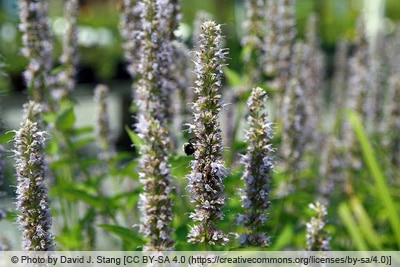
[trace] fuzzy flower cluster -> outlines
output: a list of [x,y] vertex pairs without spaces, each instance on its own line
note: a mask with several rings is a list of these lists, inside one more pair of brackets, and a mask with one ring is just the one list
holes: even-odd
[[309,205],[309,208],[317,213],[317,217],[312,217],[310,221],[306,224],[307,232],[306,236],[307,248],[308,251],[330,251],[330,246],[329,246],[331,238],[328,236],[328,232],[325,228],[326,224],[325,216],[327,215],[326,207],[318,202],[317,203]]
[[265,35],[263,40],[264,60],[265,61],[264,66],[264,74],[267,76],[273,76],[277,75],[277,64],[280,47],[278,44],[278,29],[277,24],[278,8],[278,4],[277,0],[270,0],[272,1],[267,1],[266,6],[266,11],[265,15],[268,19],[266,21],[266,26],[265,26],[268,30]]
[[287,91],[284,96],[283,100],[282,115],[283,126],[282,137],[282,153],[284,157],[284,161],[286,166],[286,170],[295,173],[301,169],[302,157],[305,151],[306,141],[310,135],[305,126],[307,121],[306,105],[304,91],[304,85],[300,76],[303,56],[305,47],[303,43],[300,42],[295,44],[294,50],[296,55],[293,59],[292,77],[288,85]]
[[278,88],[282,89],[289,80],[290,76],[290,70],[292,51],[292,47],[297,33],[296,30],[295,5],[295,0],[269,0],[267,4],[266,16],[267,20],[267,30],[264,40],[265,62],[265,67],[264,71],[267,76],[277,76],[278,80],[276,81]]
[[115,154],[115,149],[112,138],[110,127],[108,109],[107,101],[109,92],[109,90],[107,86],[100,84],[94,89],[94,99],[98,105],[98,109],[96,113],[97,117],[96,122],[97,120],[96,126],[98,141],[103,153],[102,158],[108,160],[112,158]]
[[124,52],[124,56],[129,64],[127,69],[132,78],[136,77],[138,70],[139,65],[138,63],[141,52],[141,41],[142,37],[141,24],[141,10],[137,0],[123,0],[123,12],[121,12],[120,27],[121,34],[124,40],[123,46]]
[[[300,76],[304,85],[304,89],[306,104],[307,119],[306,126],[309,133],[309,137],[313,140],[318,140],[319,136],[317,128],[317,124],[321,121],[320,117],[323,103],[323,81],[325,70],[325,62],[324,55],[320,48],[320,43],[317,32],[317,28],[318,18],[316,14],[311,14],[308,20],[307,27],[305,48],[304,49],[304,57],[301,67]],[[295,50],[294,55],[297,55]]]
[[198,51],[195,52],[195,72],[197,76],[194,90],[197,96],[197,100],[193,104],[194,123],[190,125],[190,129],[194,131],[194,145],[196,150],[194,154],[194,160],[190,162],[192,170],[187,176],[189,183],[187,188],[191,195],[191,201],[195,206],[195,211],[190,214],[190,218],[199,224],[191,228],[188,237],[189,242],[196,243],[204,242],[205,244],[216,245],[224,245],[228,240],[227,235],[221,232],[215,225],[218,221],[222,220],[224,216],[222,210],[225,205],[225,197],[223,196],[224,186],[222,181],[228,175],[224,165],[222,139],[220,125],[218,118],[219,113],[222,107],[220,101],[221,96],[220,92],[222,80],[222,67],[224,66],[226,50],[219,48],[222,41],[221,32],[221,26],[212,21],[205,21],[201,27],[201,33],[199,37]]
[[199,43],[201,31],[201,25],[205,22],[211,20],[212,20],[212,14],[209,13],[203,10],[200,10],[196,12],[196,15],[193,22],[193,26],[192,37],[191,39],[194,46],[195,46]]
[[245,33],[241,41],[242,46],[245,47],[245,51],[249,51],[245,54],[244,59],[245,65],[247,66],[248,72],[251,76],[250,79],[254,82],[259,82],[261,74],[260,70],[262,69],[264,62],[261,62],[263,57],[262,52],[263,40],[266,33],[265,28],[265,0],[247,0],[244,2],[247,13],[246,19],[243,23],[243,28]]
[[330,136],[325,139],[325,143],[322,148],[321,163],[319,169],[321,179],[317,186],[318,195],[318,200],[321,204],[328,205],[337,186],[343,184],[343,175],[342,171],[343,161],[343,156],[340,155],[340,141],[336,137]]
[[346,89],[348,70],[347,59],[349,48],[349,42],[345,39],[341,39],[337,42],[335,55],[334,60],[334,68],[335,70],[333,78],[333,89],[335,93],[334,103],[333,106],[336,107],[337,111],[341,110],[343,108],[347,98],[345,92],[346,94]]
[[154,1],[148,0],[141,1],[138,7],[141,12],[141,47],[139,65],[138,71],[139,79],[135,94],[137,101],[140,110],[144,110],[152,116],[159,120],[164,127],[169,124],[172,116],[171,99],[173,87],[172,78],[172,74],[169,66],[175,63],[171,57],[172,53],[171,31],[176,29],[166,28],[168,26],[177,24],[171,21],[177,18],[172,18],[177,12],[175,7],[171,1],[161,0]]
[[66,31],[63,40],[63,50],[62,54],[60,58],[60,62],[63,66],[63,70],[59,73],[57,81],[62,87],[64,94],[70,94],[75,88],[75,84],[76,66],[78,62],[77,44],[78,40],[78,35],[77,19],[79,11],[79,0],[66,0],[65,3],[65,17],[67,21],[66,27]]
[[[361,117],[364,124],[367,120],[367,109],[370,108],[366,106],[367,100],[367,94],[371,86],[369,67],[369,46],[365,26],[365,19],[362,17],[358,19],[357,30],[358,38],[356,51],[349,61],[349,69],[348,86],[347,84],[348,92],[346,106],[349,109],[357,112]],[[360,158],[360,150],[354,133],[350,123],[346,120],[344,120],[342,127],[343,142],[345,147],[349,148],[350,152],[348,155],[348,164],[351,170],[356,171],[362,169],[362,161]]]
[[277,21],[278,35],[277,40],[280,47],[278,55],[278,59],[277,66],[280,73],[279,74],[283,80],[283,82],[287,82],[290,76],[290,72],[291,58],[293,54],[292,48],[297,34],[296,28],[295,5],[296,0],[278,0],[278,8]]
[[32,95],[34,100],[39,103],[44,103],[46,98],[49,94],[48,90],[49,86],[52,82],[50,72],[52,69],[52,58],[53,48],[51,32],[49,24],[48,10],[49,0],[38,1],[32,0],[19,0],[20,18],[20,23],[19,28],[22,33],[22,44],[23,42],[22,54],[29,60],[29,64],[24,73],[25,80],[28,88],[32,90]]
[[158,251],[173,250],[174,240],[171,239],[172,231],[170,224],[173,218],[172,209],[173,205],[170,196],[173,189],[171,185],[172,176],[171,175],[170,165],[168,162],[168,148],[171,147],[169,136],[165,128],[161,126],[158,120],[146,118],[143,116],[139,116],[138,121],[138,127],[146,131],[140,131],[139,135],[145,142],[140,149],[141,156],[139,162],[140,167],[139,174],[140,180],[144,187],[144,192],[140,194],[139,205],[142,214],[141,221],[140,230],[145,236],[150,238],[150,242],[145,246],[144,250],[153,251]]
[[357,47],[354,56],[350,59],[349,63],[350,71],[350,76],[348,82],[348,102],[347,107],[357,112],[365,119],[367,114],[366,105],[367,92],[371,85],[370,75],[369,68],[369,45],[366,30],[365,20],[362,16],[357,22],[357,30],[358,38],[356,41]]
[[390,79],[389,85],[390,91],[390,96],[391,102],[388,106],[388,110],[387,113],[389,121],[387,126],[389,133],[386,141],[386,145],[390,152],[390,159],[393,164],[398,167],[400,166],[400,138],[399,134],[400,130],[400,108],[398,104],[400,100],[400,75],[395,73]]
[[37,251],[48,251],[53,249],[53,237],[50,232],[52,222],[51,217],[47,192],[45,185],[45,177],[46,171],[44,157],[42,150],[45,145],[45,132],[40,130],[40,118],[41,106],[33,102],[30,102],[24,106],[25,112],[25,117],[20,129],[16,131],[14,139],[17,180],[17,207],[19,214],[17,221],[22,232],[22,247],[24,250]]
[[171,88],[169,81],[170,75],[168,66],[172,62],[170,50],[170,38],[170,26],[175,24],[171,22],[176,12],[175,2],[160,0],[155,1],[149,0],[144,0],[135,7],[141,11],[140,30],[139,38],[141,38],[141,46],[139,64],[137,70],[138,80],[134,87],[136,100],[138,106],[137,123],[134,128],[143,142],[140,148],[139,176],[145,190],[140,196],[139,205],[143,215],[140,227],[140,231],[151,240],[145,245],[145,250],[172,250],[175,242],[171,239],[172,231],[170,224],[173,218],[172,211],[172,203],[170,196],[172,191],[170,166],[168,159],[172,146],[170,135],[167,129],[169,124]]
[[270,190],[271,176],[273,172],[272,155],[274,151],[272,147],[271,140],[273,136],[271,124],[267,120],[267,114],[263,111],[265,108],[264,101],[266,97],[265,91],[258,87],[253,90],[247,103],[249,110],[248,121],[249,129],[246,133],[245,140],[248,144],[247,153],[242,158],[242,163],[246,166],[242,178],[245,183],[245,190],[242,195],[242,206],[246,212],[242,215],[239,215],[237,223],[247,228],[250,232],[241,236],[240,243],[243,246],[252,246],[267,247],[269,244],[269,238],[262,231],[267,221],[267,212],[270,206]]
[[261,47],[263,35],[265,35],[261,31],[264,27],[264,23],[263,19],[265,14],[264,13],[264,9],[265,5],[264,0],[246,0],[244,4],[247,11],[247,18],[243,25],[246,34],[241,41],[243,46],[247,45],[251,47],[257,48]]

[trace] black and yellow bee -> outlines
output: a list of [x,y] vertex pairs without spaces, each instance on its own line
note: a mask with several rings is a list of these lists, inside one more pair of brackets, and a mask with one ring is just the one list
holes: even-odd
[[191,142],[193,139],[192,137],[189,141],[183,144],[182,149],[185,153],[185,154],[189,156],[189,155],[193,155],[195,151],[195,147],[193,143]]

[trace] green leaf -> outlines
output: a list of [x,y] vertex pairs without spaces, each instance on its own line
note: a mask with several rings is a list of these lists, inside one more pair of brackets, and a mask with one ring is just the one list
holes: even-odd
[[0,135],[0,144],[5,144],[11,141],[11,139],[12,141],[15,135],[15,132],[13,131],[9,131],[5,133]]
[[76,119],[73,108],[74,107],[70,106],[61,111],[61,113],[57,116],[55,124],[57,129],[61,130],[62,131],[67,131],[71,130],[75,123]]
[[125,241],[130,242],[134,242],[139,246],[143,245],[145,244],[145,240],[131,229],[119,226],[106,224],[102,224],[97,226],[108,231],[118,236]]
[[245,46],[244,46],[241,52],[241,59],[243,60],[250,57],[254,50],[255,49],[251,46],[247,45]]
[[82,126],[84,127],[74,128],[73,130],[73,134],[76,135],[86,134],[90,134],[93,132],[94,128],[91,126]]
[[242,85],[246,84],[245,83],[244,79],[240,76],[240,74],[231,69],[227,67],[224,67],[223,69],[227,82],[230,85],[228,86],[234,87]]
[[354,243],[357,249],[357,250],[364,251],[368,250],[367,244],[366,243],[361,232],[361,230],[355,222],[352,216],[350,209],[346,203],[341,203],[338,208],[338,214],[351,237],[351,239]]
[[370,217],[357,197],[353,197],[350,201],[350,205],[354,214],[356,217],[360,228],[364,234],[365,239],[367,240],[370,245],[370,246],[374,248],[374,250],[382,250],[381,239],[377,232],[374,230],[371,218]]
[[94,142],[96,140],[92,137],[85,137],[87,138],[82,138],[75,141],[74,143],[74,147],[76,150],[81,148]]
[[88,193],[84,190],[71,187],[63,186],[54,186],[52,190],[52,194],[59,196],[65,197],[66,199],[73,200],[78,200],[84,202],[89,205],[98,209],[103,210],[104,208],[102,202],[99,197],[94,196]]
[[371,173],[376,185],[378,190],[378,194],[377,198],[381,200],[383,204],[383,208],[386,209],[386,213],[394,233],[398,248],[400,248],[400,221],[397,209],[391,196],[390,191],[386,182],[387,180],[383,172],[379,166],[373,149],[368,138],[357,113],[352,111],[348,111],[348,119],[350,122],[360,144],[364,160],[366,164],[368,169]]
[[294,234],[293,226],[290,224],[286,224],[285,226],[279,234],[274,240],[271,245],[270,250],[273,251],[277,251],[281,250],[286,246],[290,244],[291,244],[292,240],[293,240]]
[[143,140],[127,126],[125,126],[125,130],[126,130],[131,140],[135,147],[141,149],[139,148],[145,144],[144,140]]

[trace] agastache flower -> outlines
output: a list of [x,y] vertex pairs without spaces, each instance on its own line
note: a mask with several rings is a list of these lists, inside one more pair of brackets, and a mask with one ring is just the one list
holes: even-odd
[[335,53],[334,58],[334,74],[332,82],[333,84],[334,97],[333,102],[334,102],[333,106],[335,107],[336,112],[340,111],[344,106],[346,97],[345,93],[347,88],[346,84],[348,72],[347,58],[349,49],[349,42],[343,38],[338,41],[336,45]]
[[267,219],[266,214],[270,206],[270,190],[271,176],[273,172],[272,157],[274,150],[271,143],[272,135],[272,129],[271,124],[267,120],[267,114],[264,112],[265,106],[263,102],[266,97],[266,93],[261,88],[257,87],[253,91],[247,103],[249,110],[248,121],[249,129],[246,133],[244,141],[248,142],[248,146],[246,155],[242,156],[242,163],[246,166],[242,178],[245,183],[245,189],[242,195],[242,203],[245,213],[238,216],[238,224],[247,228],[249,232],[242,235],[239,243],[243,246],[254,246],[267,247],[269,244],[269,239],[262,230],[265,226]]
[[123,12],[121,13],[120,24],[120,31],[122,36],[124,40],[123,46],[124,52],[124,56],[128,63],[127,71],[132,76],[130,77],[135,78],[138,72],[138,68],[139,66],[138,62],[140,57],[141,46],[140,45],[142,37],[141,26],[141,10],[137,0],[122,0]]
[[[349,65],[348,90],[346,105],[347,108],[356,112],[360,115],[364,126],[366,126],[367,116],[367,94],[371,87],[371,83],[369,65],[369,43],[366,35],[365,22],[365,18],[361,16],[357,22],[357,42],[356,40],[357,47],[354,55],[350,58],[348,63]],[[362,167],[362,161],[360,157],[360,150],[355,135],[351,126],[347,120],[343,120],[342,127],[343,144],[349,151],[347,158],[348,166],[351,171],[359,171]]]
[[306,228],[307,234],[306,233],[307,251],[330,251],[330,246],[329,246],[331,238],[328,236],[328,232],[325,228],[326,224],[326,220],[325,218],[327,214],[326,207],[318,202],[314,204],[313,203],[309,205],[310,209],[317,213],[317,217],[312,217],[310,221],[306,224]]
[[225,245],[228,241],[228,237],[214,226],[218,221],[222,220],[224,216],[222,209],[225,205],[225,197],[223,196],[224,186],[222,182],[227,175],[227,171],[224,166],[222,141],[220,124],[218,120],[218,116],[222,106],[220,102],[221,96],[220,92],[222,81],[222,67],[224,66],[226,50],[219,48],[222,40],[221,33],[221,26],[212,21],[207,21],[202,24],[198,48],[194,57],[196,78],[194,91],[197,95],[197,100],[193,104],[194,123],[188,127],[194,130],[194,139],[193,143],[195,147],[194,159],[191,163],[191,172],[187,177],[189,181],[188,190],[191,195],[191,201],[195,206],[195,211],[190,214],[190,218],[199,224],[194,226],[189,233],[188,238],[189,242],[196,243],[202,242],[212,245]]
[[387,109],[388,123],[387,129],[388,133],[386,139],[386,146],[390,152],[390,156],[389,157],[393,165],[400,168],[400,138],[399,134],[400,128],[400,108],[397,101],[400,101],[400,74],[394,74],[390,79],[389,86],[389,90],[390,102]]
[[145,190],[140,196],[139,206],[143,216],[141,222],[140,231],[151,240],[145,245],[144,250],[172,250],[175,241],[171,239],[172,231],[170,224],[173,218],[172,211],[172,203],[170,196],[173,189],[171,185],[171,172],[168,160],[172,146],[170,135],[167,129],[170,119],[170,98],[171,92],[170,77],[168,66],[172,61],[170,54],[170,40],[165,38],[171,38],[169,26],[174,25],[172,16],[176,13],[175,3],[163,0],[154,1],[144,0],[138,4],[137,8],[141,10],[141,51],[137,73],[139,79],[135,88],[135,97],[137,98],[138,110],[136,129],[139,137],[144,141],[140,148],[139,171],[139,177]]
[[45,139],[46,133],[40,130],[40,118],[41,106],[33,102],[30,102],[24,106],[25,112],[24,120],[20,129],[16,131],[14,139],[17,180],[17,208],[19,212],[17,221],[22,232],[22,247],[24,250],[37,251],[48,251],[53,249],[53,237],[50,232],[52,221],[49,206],[49,202],[45,185],[45,181],[46,171],[43,150],[45,146]]
[[19,0],[20,18],[20,23],[19,28],[22,33],[22,45],[23,43],[22,54],[30,61],[24,73],[24,76],[27,87],[32,90],[31,93],[34,100],[39,103],[43,103],[49,100],[49,87],[52,82],[50,72],[52,69],[52,58],[53,46],[51,33],[49,24],[48,9],[49,1],[47,0],[40,1],[28,0]]
[[67,21],[66,26],[66,31],[63,37],[63,50],[62,54],[60,58],[60,62],[63,66],[63,70],[58,74],[58,83],[61,87],[63,94],[62,96],[71,94],[75,88],[75,84],[76,66],[78,62],[78,48],[77,50],[78,34],[77,19],[79,12],[79,0],[66,0],[65,3],[65,16]]
[[302,56],[305,48],[304,43],[299,42],[295,45],[294,50],[296,55],[293,59],[293,64],[292,77],[288,85],[288,87],[283,99],[283,110],[282,119],[283,123],[282,138],[282,153],[284,157],[284,163],[286,166],[286,170],[294,174],[301,170],[302,164],[302,155],[304,155],[307,138],[311,135],[305,127],[307,120],[306,105],[304,91],[304,85],[300,76],[302,63]]
[[171,238],[172,230],[169,224],[173,220],[172,207],[172,202],[170,196],[173,189],[171,185],[171,174],[170,165],[168,162],[168,148],[172,146],[166,129],[160,125],[159,121],[153,118],[140,115],[138,119],[138,134],[145,142],[140,149],[141,156],[139,160],[140,169],[139,172],[139,178],[144,187],[144,192],[140,194],[139,206],[142,214],[141,221],[140,230],[145,236],[151,238],[150,242],[146,244],[144,250],[162,251],[173,249],[174,242]]
[[261,78],[260,68],[261,70],[264,62],[260,60],[264,57],[262,53],[262,45],[264,37],[266,33],[265,26],[265,0],[247,0],[244,2],[247,13],[246,19],[243,24],[244,31],[245,33],[241,41],[242,46],[248,51],[245,55],[244,61],[247,71],[250,76],[251,81],[255,82],[259,82]]

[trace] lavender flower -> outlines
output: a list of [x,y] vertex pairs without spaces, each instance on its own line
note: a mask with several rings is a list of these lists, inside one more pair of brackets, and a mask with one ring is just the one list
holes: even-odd
[[171,78],[171,74],[169,69],[169,65],[174,63],[171,57],[171,46],[170,39],[164,39],[171,36],[169,31],[175,29],[164,29],[168,25],[175,25],[165,17],[167,12],[171,17],[174,13],[173,6],[167,1],[157,0],[159,1],[144,0],[140,6],[142,13],[142,40],[141,44],[142,48],[141,52],[140,65],[138,72],[140,76],[136,96],[140,110],[145,110],[161,122],[163,126],[169,125],[171,118],[171,111],[170,98],[172,94]]
[[265,74],[268,76],[273,76],[277,78],[276,82],[278,89],[282,90],[289,81],[290,75],[290,66],[292,54],[292,47],[297,33],[296,30],[296,19],[294,10],[295,0],[272,0],[267,2],[267,9],[266,13],[267,23],[267,32],[264,39],[264,50],[266,54]]
[[196,15],[193,22],[193,27],[192,36],[191,40],[193,44],[193,46],[197,46],[200,43],[201,27],[202,24],[207,21],[212,20],[212,15],[209,13],[203,10],[200,10],[196,12]]
[[344,181],[342,170],[344,165],[343,158],[345,158],[341,154],[341,143],[335,136],[329,136],[325,138],[323,147],[322,148],[321,163],[319,169],[320,177],[320,181],[317,183],[318,201],[324,205],[328,204],[332,198],[334,192],[338,185],[342,185]]
[[346,91],[346,84],[348,72],[347,58],[349,47],[349,42],[345,39],[340,39],[337,43],[335,51],[334,64],[333,88],[334,94],[334,103],[333,105],[338,113],[344,106],[345,101],[346,97],[345,93]]
[[325,64],[324,55],[320,48],[320,44],[318,36],[317,27],[318,18],[316,14],[311,14],[308,20],[307,27],[307,33],[306,31],[307,38],[305,46],[303,63],[301,67],[302,70],[300,74],[303,80],[305,94],[307,117],[307,123],[306,127],[309,129],[310,137],[314,140],[318,140],[320,136],[317,130],[323,104],[323,84],[325,68]]
[[275,77],[277,75],[278,69],[277,63],[278,59],[277,55],[279,54],[280,47],[278,43],[278,37],[279,33],[277,24],[278,14],[278,4],[277,0],[272,0],[268,1],[267,0],[265,17],[269,19],[266,20],[266,26],[267,30],[263,41],[263,48],[265,56],[264,59],[265,61],[264,66],[264,75],[269,76]]
[[[355,54],[350,58],[349,63],[350,70],[348,84],[348,92],[346,106],[349,109],[355,111],[360,114],[364,125],[367,120],[367,92],[369,91],[371,84],[369,69],[369,48],[365,31],[365,22],[363,16],[358,20],[357,29],[358,36],[357,43],[357,48]],[[359,146],[352,128],[348,121],[344,120],[342,126],[343,145],[349,150],[348,157],[348,164],[351,170],[356,171],[362,169],[362,161],[360,157],[360,153]]]
[[242,38],[241,43],[247,53],[245,53],[244,61],[250,80],[254,83],[260,82],[261,78],[261,74],[260,70],[262,69],[263,63],[261,59],[263,58],[262,49],[262,45],[264,37],[266,33],[265,28],[265,0],[245,0],[245,7],[247,11],[247,17],[243,24],[245,34]]
[[291,58],[293,54],[292,49],[297,32],[296,29],[295,4],[296,0],[278,0],[278,13],[277,22],[278,36],[277,38],[280,49],[278,55],[278,62],[277,64],[279,72],[280,79],[284,84],[289,81],[290,73]]
[[242,178],[245,182],[245,190],[242,195],[242,206],[246,212],[242,215],[239,215],[237,223],[249,229],[250,233],[246,233],[241,236],[240,243],[243,246],[252,246],[269,247],[269,238],[262,231],[267,221],[266,214],[270,206],[270,199],[269,201],[271,177],[273,172],[272,157],[271,155],[274,150],[271,145],[272,133],[271,123],[267,122],[267,114],[263,111],[265,107],[263,102],[266,97],[266,93],[261,88],[257,87],[253,91],[247,103],[249,110],[248,120],[249,130],[246,132],[245,139],[248,143],[247,153],[242,158],[242,163],[246,166]]
[[24,73],[25,80],[28,88],[31,90],[31,94],[34,100],[39,103],[45,103],[49,98],[49,87],[52,82],[50,75],[50,71],[52,70],[52,55],[53,49],[52,38],[48,18],[48,8],[49,0],[38,1],[30,0],[19,0],[20,16],[20,21],[19,30],[23,33],[22,38],[23,47],[22,50],[23,55],[29,60],[29,64]]
[[285,169],[295,175],[302,167],[302,156],[305,152],[305,148],[307,139],[310,135],[305,126],[307,121],[306,105],[304,91],[304,84],[301,83],[301,69],[305,46],[303,43],[297,42],[294,48],[296,57],[293,58],[294,62],[293,63],[292,78],[289,84],[283,100],[283,109],[282,120],[283,124],[282,137],[282,152],[284,159]]
[[141,41],[143,37],[141,17],[141,9],[139,5],[137,0],[123,0],[123,11],[121,14],[120,24],[121,26],[120,28],[121,34],[124,40],[123,46],[124,52],[124,56],[128,63],[128,67],[127,69],[132,78],[135,78],[138,72],[140,53],[141,55]]
[[371,108],[367,109],[367,110],[373,132],[378,133],[383,133],[385,98],[386,89],[388,85],[390,65],[390,59],[391,55],[388,50],[389,43],[382,29],[379,29],[376,34],[376,38],[373,38],[373,43],[370,55],[370,64],[371,86],[371,92],[369,95],[367,106]]
[[137,129],[141,138],[145,141],[140,150],[141,156],[139,162],[140,168],[139,173],[139,177],[144,186],[144,192],[140,194],[139,206],[142,214],[141,220],[140,231],[152,240],[145,246],[144,250],[153,250],[157,251],[172,250],[174,242],[171,238],[172,230],[169,225],[173,218],[172,211],[172,204],[170,196],[173,189],[171,185],[171,174],[170,165],[168,162],[168,150],[171,146],[167,131],[155,118],[140,115],[138,119]]
[[41,106],[33,102],[30,102],[24,106],[25,112],[24,121],[14,137],[17,178],[17,208],[19,212],[18,220],[19,226],[22,232],[22,247],[24,250],[43,251],[48,251],[53,249],[53,237],[50,232],[51,226],[51,217],[48,198],[44,180],[46,172],[44,156],[42,151],[45,145],[45,132],[40,130],[40,118]]
[[102,157],[106,160],[110,160],[115,154],[115,148],[113,142],[113,138],[111,134],[109,121],[107,101],[109,91],[107,86],[101,84],[96,86],[94,94],[94,99],[98,104],[98,109],[96,114],[97,116],[97,120],[96,127],[98,140],[100,147],[102,150]]
[[192,172],[187,176],[189,181],[188,190],[191,194],[191,202],[195,204],[195,211],[190,214],[190,218],[195,222],[200,223],[192,228],[188,236],[189,242],[196,243],[204,242],[205,244],[218,245],[223,245],[227,243],[228,239],[226,235],[216,228],[215,224],[219,221],[223,219],[222,209],[225,205],[225,197],[223,196],[224,186],[222,182],[227,175],[227,171],[224,166],[222,141],[220,125],[218,119],[218,115],[222,107],[220,101],[221,96],[220,91],[222,80],[222,70],[225,60],[226,50],[219,48],[222,40],[221,33],[221,26],[212,21],[207,21],[202,24],[199,42],[199,50],[195,52],[195,72],[197,76],[194,90],[197,95],[197,99],[193,106],[194,123],[190,125],[190,129],[193,129],[195,137],[194,145],[196,150],[194,154],[194,159],[191,163]]
[[79,0],[66,0],[65,3],[65,16],[67,21],[66,28],[66,32],[63,39],[63,50],[60,59],[63,69],[58,75],[58,83],[61,87],[63,94],[61,95],[68,95],[72,93],[75,88],[75,84],[76,66],[78,62],[78,55],[77,42],[78,38],[77,34],[78,30],[77,23],[77,19],[79,12]]
[[391,100],[388,106],[387,117],[388,115],[388,127],[387,129],[388,133],[386,142],[386,146],[390,152],[390,159],[393,165],[400,168],[400,138],[399,134],[400,130],[400,109],[399,105],[400,97],[400,74],[395,74],[390,78],[389,85],[389,99]]
[[357,22],[357,38],[356,43],[357,47],[355,52],[353,56],[349,61],[350,71],[350,76],[348,82],[348,98],[347,108],[351,109],[359,113],[365,123],[367,116],[367,109],[366,105],[367,97],[367,93],[371,85],[369,69],[370,58],[369,53],[369,45],[368,40],[366,35],[365,22],[365,18],[361,17]]
[[317,213],[317,217],[312,217],[309,223],[306,224],[307,232],[306,236],[307,248],[308,251],[329,251],[330,249],[329,243],[331,239],[328,235],[326,228],[325,230],[326,222],[325,216],[327,215],[326,207],[318,202],[317,203],[309,205],[309,208]]
[[172,230],[169,225],[173,218],[172,213],[172,205],[170,194],[172,190],[170,165],[168,159],[172,145],[169,132],[167,130],[170,118],[170,103],[169,98],[171,94],[170,77],[168,66],[172,61],[170,54],[170,41],[171,35],[168,26],[175,25],[171,22],[173,14],[176,14],[175,2],[157,0],[159,1],[144,0],[138,7],[141,11],[141,54],[139,67],[137,71],[139,79],[137,83],[136,92],[138,111],[136,129],[138,135],[144,142],[140,149],[141,156],[139,162],[139,177],[144,186],[144,191],[140,196],[139,206],[143,214],[140,230],[145,236],[150,238],[150,242],[146,245],[145,250],[172,250],[174,242],[171,238]]

